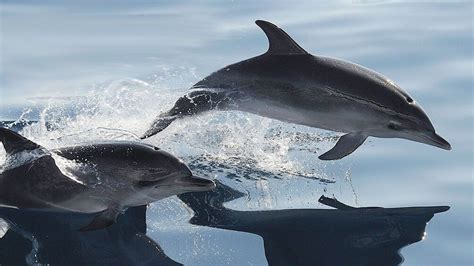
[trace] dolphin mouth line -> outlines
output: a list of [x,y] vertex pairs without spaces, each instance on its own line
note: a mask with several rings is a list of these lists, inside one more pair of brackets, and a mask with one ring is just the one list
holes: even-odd
[[209,180],[204,178],[200,178],[192,176],[189,176],[189,181],[187,180],[183,182],[178,182],[174,184],[158,184],[153,188],[163,188],[180,186],[189,186],[190,188],[197,187],[202,187],[211,188],[215,187],[215,183],[211,180]]
[[215,187],[214,181],[204,178],[191,175],[179,177],[171,182],[171,183],[166,181],[172,179],[177,175],[174,173],[155,181],[139,181],[140,186],[149,186],[154,188],[159,189],[174,187],[189,187],[187,188],[200,187],[211,188]]
[[447,150],[451,150],[452,148],[450,144],[443,138],[434,132],[433,131],[433,136],[421,135],[422,139],[426,140],[429,142],[427,144]]

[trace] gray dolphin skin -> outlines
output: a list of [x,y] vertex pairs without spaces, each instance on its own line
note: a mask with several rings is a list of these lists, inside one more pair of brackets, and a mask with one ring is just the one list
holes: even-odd
[[392,81],[376,72],[353,63],[333,58],[311,55],[302,48],[284,31],[271,23],[257,19],[256,24],[264,31],[269,41],[269,48],[267,52],[259,56],[224,67],[194,85],[186,95],[178,100],[172,109],[159,115],[148,130],[143,134],[142,139],[147,138],[161,131],[177,119],[198,114],[210,110],[235,110],[247,112],[282,121],[344,133],[333,148],[318,157],[323,160],[333,160],[342,158],[352,153],[370,136],[382,138],[402,138],[435,146],[447,150],[451,149],[450,144],[437,134],[429,118],[418,104],[404,91]]
[[81,228],[82,231],[101,229],[114,223],[119,214],[129,207],[145,205],[164,198],[186,192],[212,190],[215,186],[213,181],[193,176],[188,167],[178,158],[153,146],[134,142],[118,142],[102,143],[62,148],[49,151],[39,145],[8,129],[0,128],[0,139],[6,151],[6,161],[0,176],[0,205],[14,208],[65,212],[92,213],[98,213],[91,223]]

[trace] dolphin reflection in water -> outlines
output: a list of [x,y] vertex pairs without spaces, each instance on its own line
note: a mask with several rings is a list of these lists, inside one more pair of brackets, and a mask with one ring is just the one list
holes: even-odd
[[217,187],[214,191],[185,193],[178,196],[183,202],[193,210],[194,215],[190,220],[191,224],[256,234],[263,238],[266,258],[270,265],[397,265],[404,260],[398,251],[403,247],[423,239],[426,225],[436,213],[447,211],[449,207],[445,206],[427,207],[382,208],[375,207],[356,208],[343,204],[339,201],[322,196],[319,202],[337,209],[300,209],[278,210],[248,211],[237,211],[223,207],[224,203],[244,196],[244,194],[218,182]]
[[8,208],[0,208],[0,218],[6,220],[10,228],[0,240],[0,265],[23,265],[27,264],[56,265],[182,265],[168,257],[157,243],[146,235],[146,206],[130,207],[124,214],[119,217],[116,223],[102,230],[83,232],[77,230],[78,226],[91,219],[94,214],[66,213],[56,213],[37,211],[27,211]]

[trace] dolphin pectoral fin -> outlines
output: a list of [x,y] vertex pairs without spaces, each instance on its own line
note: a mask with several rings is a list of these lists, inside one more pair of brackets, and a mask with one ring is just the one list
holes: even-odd
[[254,21],[265,33],[268,39],[269,43],[269,48],[267,54],[293,55],[296,54],[309,54],[305,50],[298,45],[287,33],[275,25],[269,22],[261,20]]
[[79,229],[79,231],[90,231],[102,229],[114,224],[118,216],[121,212],[121,209],[117,208],[110,208],[101,212],[87,225]]
[[340,159],[352,153],[366,140],[367,136],[360,133],[348,133],[348,134],[341,136],[335,146],[331,149],[317,158],[324,160],[335,160]]
[[32,150],[40,148],[42,148],[41,146],[31,141],[17,133],[11,130],[4,128],[0,128],[0,140],[3,144],[4,147],[7,154],[11,154],[27,150]]
[[178,118],[178,116],[176,115],[168,115],[164,114],[163,117],[161,114],[157,119],[156,118],[152,124],[151,128],[146,131],[140,138],[141,139],[145,139],[154,135],[162,131],[169,126],[172,122]]

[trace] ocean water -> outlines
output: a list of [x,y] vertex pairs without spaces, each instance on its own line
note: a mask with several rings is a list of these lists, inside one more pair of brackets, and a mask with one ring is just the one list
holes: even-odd
[[[218,2],[82,1],[1,1],[0,18],[0,121],[38,121],[15,128],[23,135],[50,149],[89,141],[136,139],[160,112],[168,109],[192,85],[208,74],[224,66],[265,52],[268,46],[265,34],[253,23],[257,19],[269,20],[282,28],[310,53],[345,59],[373,69],[392,79],[409,93],[426,111],[438,133],[450,142],[454,149],[447,151],[405,140],[371,138],[352,155],[335,162],[322,162],[316,157],[334,145],[337,133],[289,124],[240,112],[214,112],[176,122],[164,131],[145,141],[181,157],[196,173],[217,180],[231,189],[232,201],[218,194],[213,196],[225,204],[217,214],[187,198],[174,197],[149,205],[144,223],[144,210],[132,209],[116,228],[88,237],[77,235],[69,224],[57,224],[58,219],[80,220],[85,218],[31,214],[16,216],[7,211],[2,215],[17,221],[16,236],[4,220],[0,222],[1,247],[30,262],[44,262],[67,239],[89,244],[105,251],[101,253],[93,249],[82,249],[91,258],[112,260],[116,250],[132,250],[130,246],[140,246],[128,258],[149,258],[152,250],[159,250],[163,264],[176,262],[188,265],[257,265],[276,264],[271,254],[284,254],[276,259],[285,265],[285,258],[304,257],[304,244],[315,246],[314,254],[330,254],[336,263],[346,249],[332,249],[331,236],[337,240],[362,230],[343,231],[347,224],[330,215],[317,220],[321,212],[306,214],[276,211],[292,209],[328,209],[317,201],[321,195],[332,196],[351,206],[409,207],[414,206],[451,206],[448,211],[438,214],[428,223],[423,240],[400,250],[404,265],[474,265],[473,234],[474,219],[473,202],[473,3],[469,1],[343,1],[339,2],[235,1]],[[393,238],[394,230],[372,233],[370,241],[359,233],[356,243],[377,243],[372,247],[379,248]],[[377,219],[357,219],[362,228],[387,228],[387,218]],[[47,246],[42,236],[55,229],[72,234],[58,234],[58,240]],[[286,242],[291,244],[275,253],[266,244]],[[275,230],[257,231],[258,225],[270,226],[272,222],[280,224]],[[396,221],[398,230],[420,227]],[[210,213],[204,221],[199,219],[202,208]],[[325,235],[325,227],[344,236]],[[5,161],[3,148],[0,152],[0,165]],[[285,232],[291,232],[296,237],[285,239]],[[32,216],[39,225],[29,225]],[[282,238],[269,238],[267,232]],[[295,234],[303,227],[305,234]],[[401,247],[415,241],[406,240]],[[385,262],[399,263],[397,258]],[[360,251],[359,257],[370,256]]]

